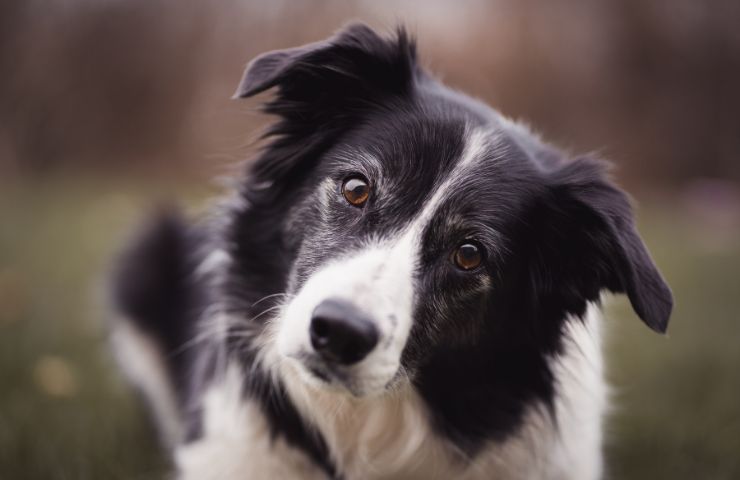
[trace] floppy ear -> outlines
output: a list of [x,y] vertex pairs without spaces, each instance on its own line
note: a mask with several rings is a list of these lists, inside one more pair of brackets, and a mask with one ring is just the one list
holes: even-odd
[[308,167],[345,130],[371,111],[390,107],[395,102],[387,101],[389,97],[399,98],[411,90],[415,76],[420,73],[415,66],[415,44],[401,27],[394,37],[383,38],[365,24],[351,24],[329,39],[296,48],[265,53],[252,61],[247,67],[235,95],[238,99],[248,97],[275,87],[276,95],[264,105],[263,110],[281,118],[266,131],[265,136],[274,138],[254,165],[251,172],[254,182],[284,185],[294,177],[302,177]]
[[413,74],[416,54],[415,45],[403,28],[399,28],[395,38],[383,38],[364,23],[352,23],[328,39],[294,48],[263,53],[249,63],[234,96],[238,98],[250,97],[275,86],[280,88],[279,94],[286,95],[308,93],[307,86],[335,94],[336,83],[352,83],[354,87],[366,90],[375,89],[404,90]]
[[582,157],[549,174],[548,194],[546,198],[543,239],[545,244],[539,254],[552,270],[553,265],[559,273],[556,278],[540,278],[540,287],[557,291],[560,305],[571,312],[582,313],[584,306],[583,301],[597,301],[601,289],[626,293],[635,312],[651,329],[662,333],[666,331],[673,304],[671,291],[657,269],[636,230],[628,196],[607,178],[605,163]]
[[331,48],[330,40],[326,40],[295,48],[267,52],[257,57],[248,64],[241,81],[235,93],[233,98],[247,98],[262,92],[277,85],[285,76],[290,74],[290,70],[297,67],[302,58],[307,57],[311,53]]

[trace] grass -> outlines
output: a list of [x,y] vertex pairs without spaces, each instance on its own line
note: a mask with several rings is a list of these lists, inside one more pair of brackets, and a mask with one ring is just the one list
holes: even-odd
[[740,335],[740,292],[737,274],[740,270],[740,236],[734,235],[721,247],[712,246],[710,241],[715,232],[695,231],[687,219],[676,216],[676,208],[654,209],[648,209],[641,224],[644,235],[674,292],[676,305],[668,337],[652,336],[633,317],[624,299],[613,306],[614,317],[608,343],[611,379],[615,387],[616,412],[610,423],[609,462],[613,478],[640,479],[735,479],[740,478],[740,376],[737,371],[740,361],[738,342]]
[[[120,179],[116,181],[94,179],[70,181],[60,179],[33,184],[33,188],[4,185],[0,191],[0,479],[160,479],[168,468],[141,406],[119,378],[105,345],[103,314],[100,304],[101,273],[124,232],[156,198],[178,193],[197,204],[204,192],[183,186]],[[607,425],[607,454],[610,479],[740,479],[740,353],[737,343],[740,336],[740,292],[737,287],[737,273],[740,269],[740,240],[720,248],[706,248],[699,239],[703,233],[691,230],[691,223],[656,204],[641,209],[641,229],[675,293],[677,305],[668,337],[656,336],[637,320],[622,297],[610,303],[607,345],[609,376],[614,386],[615,410]]]

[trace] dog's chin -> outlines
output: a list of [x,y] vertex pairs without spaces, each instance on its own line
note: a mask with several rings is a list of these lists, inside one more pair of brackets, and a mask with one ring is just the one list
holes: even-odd
[[380,396],[392,389],[396,382],[397,375],[378,375],[371,378],[341,369],[330,368],[320,362],[288,358],[288,363],[297,375],[298,379],[311,389],[359,398]]

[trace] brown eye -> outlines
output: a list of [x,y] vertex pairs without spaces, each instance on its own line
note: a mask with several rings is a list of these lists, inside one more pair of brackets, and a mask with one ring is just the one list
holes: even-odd
[[480,247],[473,243],[463,243],[455,251],[453,256],[455,265],[463,270],[471,270],[479,266],[482,261],[482,251]]
[[370,187],[365,179],[358,177],[352,177],[345,181],[342,187],[342,193],[346,200],[352,205],[358,207],[362,207],[368,200],[370,192]]

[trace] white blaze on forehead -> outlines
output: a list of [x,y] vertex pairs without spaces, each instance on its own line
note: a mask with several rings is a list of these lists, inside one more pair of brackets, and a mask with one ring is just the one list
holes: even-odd
[[460,159],[451,172],[436,189],[429,200],[425,204],[420,214],[411,224],[407,232],[415,235],[419,235],[423,229],[430,221],[444,200],[453,192],[456,187],[460,186],[461,182],[480,161],[483,157],[487,144],[486,131],[479,129],[469,130],[466,134],[464,149]]
[[413,313],[416,300],[414,278],[421,252],[422,232],[441,205],[460,185],[482,158],[487,145],[486,132],[482,130],[468,130],[462,155],[452,170],[433,192],[417,217],[394,239],[376,239],[349,256],[336,259],[312,274],[294,298],[286,306],[284,313],[275,325],[278,351],[285,357],[299,357],[312,351],[309,333],[312,312],[322,301],[332,298],[346,299],[367,313],[375,322],[380,334],[378,346],[358,364],[347,368],[354,392],[365,393],[382,390],[393,378],[399,369],[401,355],[413,325]]

